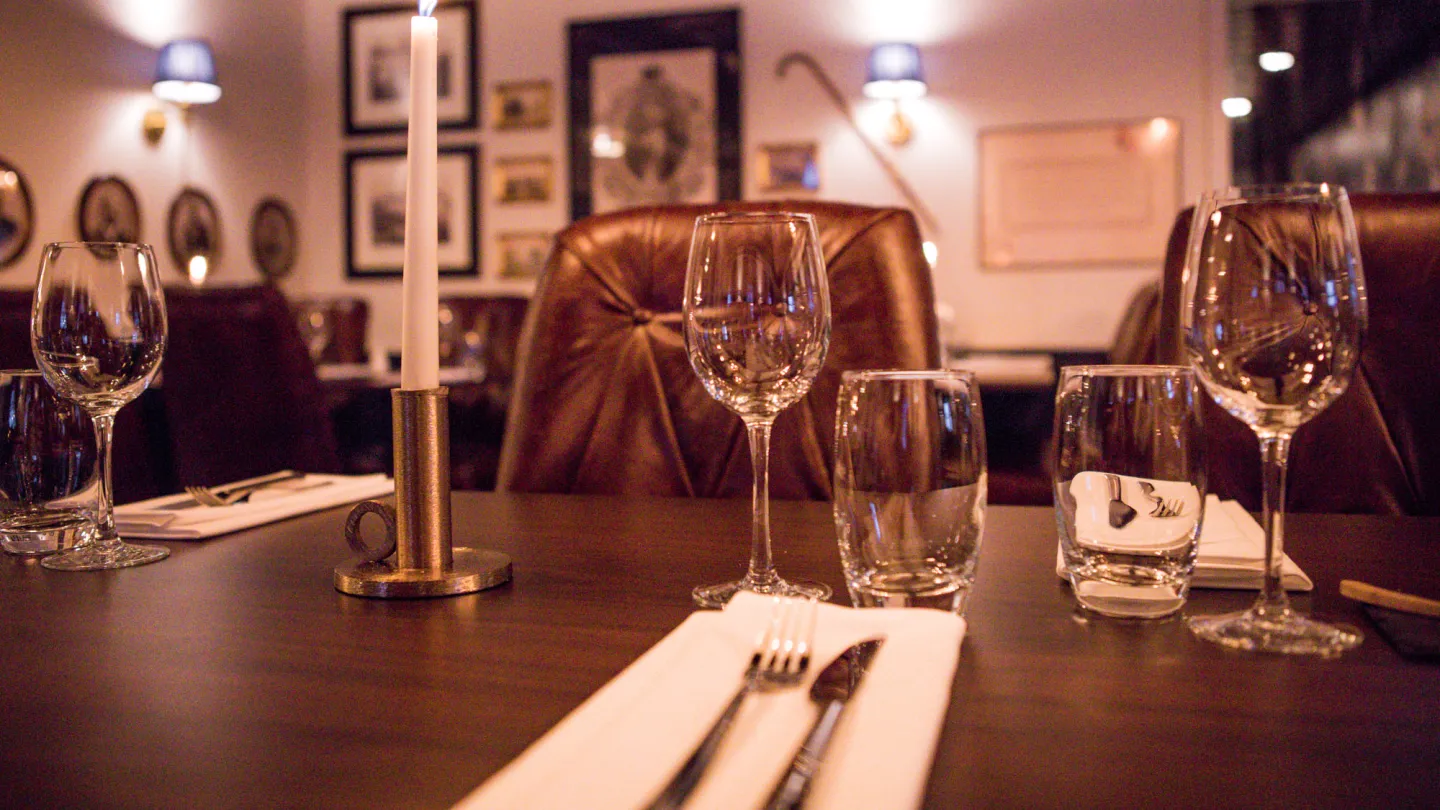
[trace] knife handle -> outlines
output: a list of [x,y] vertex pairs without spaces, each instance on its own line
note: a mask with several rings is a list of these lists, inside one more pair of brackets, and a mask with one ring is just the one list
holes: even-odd
[[826,704],[801,747],[796,753],[788,770],[780,779],[765,806],[765,810],[795,810],[802,807],[812,780],[819,767],[845,704],[842,700],[832,700]]

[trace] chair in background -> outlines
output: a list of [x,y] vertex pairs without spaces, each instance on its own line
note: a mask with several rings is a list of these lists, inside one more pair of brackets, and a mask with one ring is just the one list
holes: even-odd
[[171,337],[162,366],[164,407],[170,430],[170,450],[176,477],[184,485],[213,485],[287,468],[310,472],[339,472],[340,465],[332,426],[320,384],[287,302],[279,292],[267,286],[195,290],[170,287],[166,292]]
[[1141,287],[1131,298],[1108,353],[1108,362],[1115,364],[1157,364],[1157,338],[1161,317],[1162,281],[1156,280]]
[[[1369,300],[1369,330],[1364,340],[1360,365],[1346,393],[1297,432],[1292,446],[1287,505],[1293,511],[1440,515],[1440,336],[1435,313],[1440,312],[1440,193],[1356,194],[1352,199]],[[1206,399],[1205,421],[1210,489],[1223,497],[1236,498],[1253,511],[1258,509],[1261,489],[1259,456],[1253,431]],[[1166,255],[1157,354],[1161,362],[1184,362],[1180,325],[1183,269],[1192,211],[1177,216]]]
[[529,300],[526,296],[491,296],[449,296],[440,300],[441,336],[441,362],[445,365],[472,365],[484,376],[478,385],[451,388],[451,429],[452,489],[494,489],[515,373],[517,347]]
[[573,224],[559,235],[529,312],[519,347],[518,371],[500,463],[499,489],[528,492],[603,493],[724,497],[749,495],[752,479],[747,439],[741,421],[706,392],[688,362],[681,324],[681,301],[691,234],[696,216],[713,211],[799,211],[815,215],[831,284],[832,336],[826,363],[807,397],[779,415],[772,437],[770,492],[777,498],[829,498],[836,398],[841,371],[858,368],[937,368],[940,358],[932,283],[914,216],[905,210],[794,201],[643,208],[591,217]]

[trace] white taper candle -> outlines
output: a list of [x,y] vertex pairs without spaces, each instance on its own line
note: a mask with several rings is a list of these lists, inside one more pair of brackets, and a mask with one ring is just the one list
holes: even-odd
[[402,291],[403,298],[401,387],[408,390],[433,389],[439,385],[437,167],[438,160],[437,131],[437,20],[429,16],[415,16],[411,24],[410,101],[407,155],[405,246]]

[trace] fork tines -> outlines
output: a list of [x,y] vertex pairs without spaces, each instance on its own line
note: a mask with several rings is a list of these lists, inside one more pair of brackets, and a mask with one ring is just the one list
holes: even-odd
[[804,671],[808,665],[818,606],[815,600],[774,597],[770,619],[756,644],[756,650],[751,662],[752,668],[778,672],[783,671],[793,675]]

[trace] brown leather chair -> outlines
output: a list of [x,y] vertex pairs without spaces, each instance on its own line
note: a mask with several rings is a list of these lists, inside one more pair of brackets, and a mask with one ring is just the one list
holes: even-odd
[[725,497],[748,495],[752,479],[747,439],[740,419],[708,395],[688,362],[679,318],[691,234],[696,216],[713,211],[800,211],[815,215],[831,284],[832,338],[826,362],[809,395],[779,416],[772,435],[770,490],[776,498],[828,499],[837,388],[841,370],[860,368],[935,368],[940,360],[932,283],[914,217],[908,211],[819,202],[771,202],[642,208],[587,218],[560,233],[530,308],[520,346],[519,368],[500,465],[500,490]]
[[1155,364],[1157,360],[1157,338],[1161,312],[1162,282],[1157,280],[1141,287],[1131,298],[1108,353],[1109,362],[1115,364]]
[[[1392,514],[1440,515],[1440,320],[1440,193],[1355,194],[1352,200],[1368,291],[1369,329],[1364,341],[1360,365],[1345,395],[1297,431],[1291,453],[1287,508],[1298,511]],[[1261,484],[1258,445],[1252,430],[1207,400],[1206,424],[1210,490],[1237,499],[1254,511],[1260,507]],[[1192,211],[1178,215],[1167,250],[1158,352],[1161,362],[1184,362],[1179,326],[1182,274]]]
[[182,485],[213,485],[283,469],[334,473],[341,470],[331,421],[319,381],[285,298],[271,286],[203,289],[167,288],[170,340],[162,366],[162,390],[175,474]]

